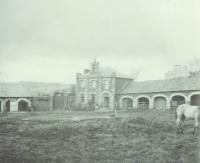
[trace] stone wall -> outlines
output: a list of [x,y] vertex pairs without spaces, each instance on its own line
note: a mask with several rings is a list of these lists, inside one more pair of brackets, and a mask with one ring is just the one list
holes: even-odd
[[31,97],[6,97],[8,98],[4,97],[1,97],[0,100],[0,112],[8,111],[8,109],[6,105],[6,103],[10,102],[9,103],[9,112],[17,112],[18,110],[18,103],[22,100],[27,102],[28,103],[28,107],[31,107],[32,103],[31,105]]
[[145,93],[139,94],[141,93],[133,94],[117,94],[117,98],[116,99],[117,103],[117,107],[120,109],[122,109],[122,103],[124,98],[128,98],[132,100],[133,102],[133,109],[137,109],[138,101],[139,98],[144,97],[148,99],[149,101],[149,109],[153,109],[154,107],[155,98],[158,97],[162,97],[166,99],[166,108],[170,110],[172,98],[175,96],[180,96],[184,98],[186,103],[190,104],[191,103],[191,99],[192,95],[200,95],[200,90],[195,90],[197,91],[188,91],[170,92],[165,92],[149,93]]
[[53,109],[53,96],[40,96],[38,97],[33,97],[32,100],[32,106],[35,112],[36,111],[52,111]]

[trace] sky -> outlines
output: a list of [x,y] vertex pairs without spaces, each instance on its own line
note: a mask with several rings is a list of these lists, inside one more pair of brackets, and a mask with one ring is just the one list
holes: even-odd
[[177,64],[186,64],[191,60],[200,58],[200,22],[200,4],[199,0],[117,0],[33,0],[0,0],[0,81],[16,82],[19,81],[39,81],[50,82],[75,83],[75,76],[77,72],[82,72],[84,68],[89,68],[90,63],[95,57],[100,63],[100,67],[111,67],[125,74],[130,75],[140,71],[138,80],[151,80],[164,78],[164,73]]

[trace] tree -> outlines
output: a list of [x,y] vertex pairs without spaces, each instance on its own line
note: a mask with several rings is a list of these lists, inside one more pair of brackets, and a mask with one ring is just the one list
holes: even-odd
[[200,59],[196,59],[189,61],[187,65],[188,71],[189,69],[190,76],[200,76]]
[[132,72],[130,76],[135,80],[139,80],[138,79],[141,74],[141,71],[139,69],[138,71]]

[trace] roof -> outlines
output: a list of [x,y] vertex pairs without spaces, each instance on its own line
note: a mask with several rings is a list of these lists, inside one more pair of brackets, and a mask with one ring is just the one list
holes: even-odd
[[104,67],[100,68],[99,72],[101,76],[106,77],[111,77],[115,72],[115,76],[121,78],[129,78],[133,79],[131,77],[118,71],[113,69],[114,68],[108,67]]
[[154,80],[150,81],[132,82],[128,85],[121,91],[119,92],[120,94],[133,93],[146,93],[161,92],[180,91],[196,90],[200,90],[200,77],[189,77],[187,78],[180,78],[168,80]]
[[31,97],[41,95],[52,95],[57,91],[63,91],[66,93],[72,93],[72,85],[70,84],[51,83],[36,82],[21,82],[17,83],[0,83],[0,97]]
[[37,82],[20,82],[19,84],[24,88],[30,92],[32,96],[45,95],[52,95],[56,92],[59,91],[63,91],[67,93],[70,93],[72,90],[72,86],[74,85],[69,84],[57,83],[53,83]]
[[16,83],[0,83],[0,97],[31,97],[31,95],[28,90],[24,88],[20,85]]

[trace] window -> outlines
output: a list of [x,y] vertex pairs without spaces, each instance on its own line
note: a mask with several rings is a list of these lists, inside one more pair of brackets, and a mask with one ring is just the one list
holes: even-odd
[[105,89],[109,89],[109,80],[104,80],[104,85]]
[[91,80],[91,86],[92,88],[96,88],[97,83],[96,80]]
[[95,104],[96,98],[95,94],[91,94],[91,101],[94,105]]
[[81,93],[80,98],[81,103],[85,103],[85,96],[86,95],[82,94]]
[[80,81],[80,87],[83,88],[85,87],[85,81],[81,80],[83,81]]

